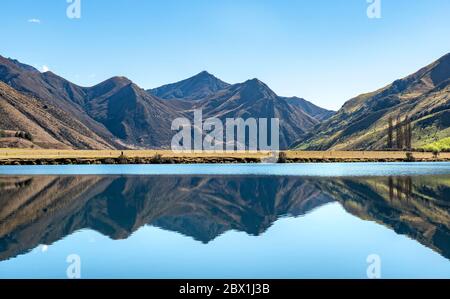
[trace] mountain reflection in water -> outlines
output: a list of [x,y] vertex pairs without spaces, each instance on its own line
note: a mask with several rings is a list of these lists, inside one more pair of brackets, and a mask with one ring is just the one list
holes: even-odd
[[125,239],[142,226],[147,224],[183,234],[205,243],[230,230],[243,231],[252,235],[262,235],[279,217],[304,215],[316,208],[330,202],[338,202],[350,213],[362,219],[374,221],[392,229],[397,233],[406,235],[450,259],[450,176],[376,177],[331,178],[264,176],[85,176],[0,176],[0,260],[5,260],[27,252],[41,244],[50,244],[81,229],[89,228],[115,239]]

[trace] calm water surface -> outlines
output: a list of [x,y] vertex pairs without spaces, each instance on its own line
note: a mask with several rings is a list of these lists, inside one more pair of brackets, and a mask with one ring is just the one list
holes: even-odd
[[385,278],[450,278],[450,163],[368,163],[346,164],[328,164],[181,165],[12,166],[0,167],[0,278],[66,278],[67,256],[74,254],[80,257],[82,278],[367,278],[368,255],[377,254],[381,261],[381,276]]

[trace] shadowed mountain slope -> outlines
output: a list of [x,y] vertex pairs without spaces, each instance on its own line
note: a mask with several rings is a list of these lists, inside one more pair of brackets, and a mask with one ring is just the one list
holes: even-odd
[[109,129],[112,134],[121,140],[127,143],[143,147],[168,148],[174,133],[171,129],[171,121],[184,115],[177,111],[163,101],[149,94],[144,90],[125,78],[113,78],[89,89],[88,95],[90,96],[85,108],[89,115]]
[[251,117],[258,119],[263,118],[269,119],[277,117],[280,121],[280,148],[285,149],[302,134],[315,125],[319,123],[319,120],[306,113],[301,106],[296,104],[290,99],[278,97],[267,85],[257,79],[253,79],[239,84],[235,84],[228,87],[205,99],[198,101],[193,104],[193,109],[201,109],[205,117],[217,117],[225,123],[226,118],[240,118],[247,119]]

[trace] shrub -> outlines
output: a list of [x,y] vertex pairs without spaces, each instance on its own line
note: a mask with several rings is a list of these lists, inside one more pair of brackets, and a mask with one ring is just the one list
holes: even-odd
[[415,161],[415,159],[412,152],[407,152],[406,155],[406,161],[411,162]]
[[436,149],[434,150],[433,150],[432,154],[433,152],[433,155],[434,159],[438,159],[440,152],[440,151]]
[[124,154],[122,150],[120,157],[119,155],[118,159],[118,163],[121,164],[127,164],[129,162],[127,157]]
[[164,158],[159,154],[155,154],[151,159],[151,163],[154,164],[162,164],[166,162]]
[[6,137],[6,132],[4,130],[0,130],[0,138],[5,137]]
[[33,141],[33,137],[31,133],[22,131],[18,131],[15,133],[15,137],[25,139],[31,141]]
[[284,152],[280,152],[279,154],[278,161],[276,162],[281,163],[286,163],[287,161],[287,154]]
[[107,158],[103,160],[102,163],[107,164],[116,164],[116,161],[114,159],[110,158]]
[[33,141],[33,137],[31,133],[27,132],[25,132],[25,139],[30,140],[28,141]]

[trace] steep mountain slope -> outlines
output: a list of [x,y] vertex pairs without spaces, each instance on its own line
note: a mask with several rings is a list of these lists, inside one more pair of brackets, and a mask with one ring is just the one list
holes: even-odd
[[106,149],[111,147],[107,142],[93,132],[83,124],[64,111],[56,107],[43,103],[37,99],[23,94],[15,90],[2,82],[0,82],[0,129],[14,132],[21,131],[26,132],[31,134],[31,140],[25,141],[23,139],[14,137],[0,138],[0,146],[8,147],[16,145],[16,147],[57,148]]
[[204,117],[217,117],[224,123],[227,118],[241,118],[245,119],[252,118],[279,118],[280,122],[280,147],[285,149],[302,134],[315,125],[320,121],[304,111],[300,105],[294,104],[292,100],[279,97],[265,84],[257,79],[253,79],[239,84],[235,84],[193,104],[193,109],[202,109]]
[[108,143],[108,147],[120,147],[120,144],[115,141],[116,138],[101,124],[90,118],[83,108],[86,98],[87,89],[76,85],[50,72],[42,73],[30,66],[21,63],[15,60],[5,58],[0,55],[0,80],[12,87],[18,91],[39,99],[43,104],[54,107],[69,114],[71,118],[75,118],[95,134],[99,136]]
[[154,89],[148,90],[149,93],[163,99],[180,99],[197,100],[202,99],[215,93],[216,92],[229,86],[229,84],[224,82],[212,75],[205,71],[204,71],[192,77],[179,82],[166,85],[159,87]]
[[417,72],[405,78],[398,80],[383,88],[374,92],[361,95],[349,101],[332,117],[316,127],[308,134],[301,136],[298,142],[298,149],[381,149],[387,147],[387,133],[389,118],[402,121],[407,117],[411,120],[412,132],[412,146],[416,148],[446,137],[450,136],[450,53],[435,62],[423,68]]
[[149,94],[126,78],[120,77],[115,77],[89,89],[87,93],[88,97],[85,108],[90,117],[101,123],[106,127],[118,138],[128,144],[132,144],[143,147],[148,147],[165,148],[169,147],[172,137],[174,133],[171,129],[171,121],[184,115],[176,111],[164,101]]
[[316,119],[320,121],[323,121],[329,119],[333,114],[334,116],[335,111],[328,110],[320,107],[302,98],[294,97],[285,97],[287,98],[282,98],[286,100],[290,103],[290,104],[298,106],[300,108],[306,113]]
[[[116,77],[112,78],[92,87],[80,87],[50,72],[42,73],[31,67],[20,63],[14,60],[4,58],[0,56],[0,80],[26,94],[38,98],[42,104],[53,107],[60,111],[64,111],[68,120],[72,119],[81,123],[94,135],[99,135],[107,148],[140,147],[168,147],[173,133],[170,129],[171,121],[183,115],[176,112],[172,107],[141,89],[124,77]],[[75,148],[87,148],[82,145],[83,139],[77,144],[69,141]],[[64,143],[64,139],[58,140]],[[88,148],[99,148],[96,146]]]

